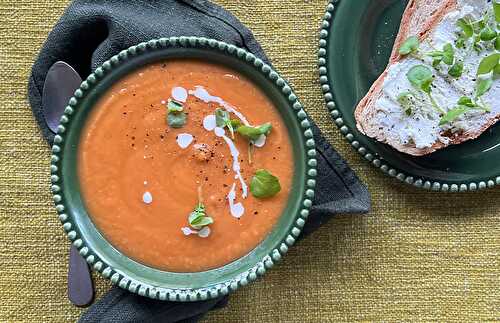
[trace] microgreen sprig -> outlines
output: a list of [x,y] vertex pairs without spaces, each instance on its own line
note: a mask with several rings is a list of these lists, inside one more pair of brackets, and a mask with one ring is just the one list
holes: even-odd
[[495,53],[485,57],[481,60],[476,73],[477,77],[476,86],[476,98],[479,98],[489,91],[493,83],[493,74],[500,74],[500,53]]
[[206,215],[206,209],[204,204],[202,203],[198,203],[196,207],[194,208],[193,212],[191,212],[188,218],[189,223],[191,227],[198,230],[204,227],[213,223],[213,219],[210,217]]
[[445,124],[453,122],[466,112],[473,110],[482,110],[486,112],[490,111],[489,107],[485,106],[473,101],[471,98],[465,96],[460,98],[457,102],[457,106],[447,111],[447,112],[440,120],[439,125],[441,126]]
[[398,103],[400,104],[403,109],[403,110],[407,116],[411,115],[413,111],[413,107],[416,100],[416,99],[415,95],[411,92],[409,91],[405,91],[407,92],[400,93],[397,98]]
[[250,183],[250,190],[253,196],[260,199],[267,198],[271,197],[275,195],[281,190],[281,186],[278,178],[270,173],[267,169],[258,169],[255,173]]
[[411,54],[417,52],[420,44],[420,42],[417,36],[410,36],[403,42],[399,50],[399,54],[403,56]]
[[442,50],[434,50],[429,52],[421,53],[420,54],[419,49],[420,43],[417,36],[411,36],[404,41],[399,50],[399,54],[403,56],[409,55],[423,61],[426,56],[432,58],[432,66],[437,69],[441,63],[443,63],[449,66],[448,73],[451,76],[457,78],[461,76],[463,72],[463,62],[462,62],[455,58],[455,50],[450,42],[444,45]]
[[237,127],[236,132],[243,136],[251,141],[255,141],[260,138],[259,137],[263,135],[267,136],[271,132],[272,126],[270,122],[257,126],[253,126],[241,125]]
[[432,90],[431,86],[434,79],[433,73],[430,68],[424,65],[416,65],[411,68],[406,75],[411,84],[416,88],[424,92],[428,97],[432,105],[440,114],[444,114],[445,112],[436,102],[432,95]]
[[500,2],[497,0],[492,0],[494,13],[496,23],[500,23]]
[[215,111],[216,123],[217,126],[222,128],[227,127],[231,135],[231,138],[234,139],[234,127],[229,115],[229,112],[223,109],[219,108],[218,107]]
[[[198,202],[196,206],[193,211],[189,214],[188,218],[188,222],[191,228],[185,227],[181,229],[185,235],[196,234],[202,238],[206,238],[210,233],[210,228],[207,226],[214,223],[213,217],[207,216],[205,206],[203,202],[202,192],[202,188],[200,185],[198,188]],[[192,228],[196,230],[192,230]]]
[[170,127],[175,128],[179,128],[183,127],[186,123],[187,119],[186,113],[184,111],[183,105],[182,103],[170,98],[169,100],[168,98],[167,108],[168,112],[167,113],[167,122]]

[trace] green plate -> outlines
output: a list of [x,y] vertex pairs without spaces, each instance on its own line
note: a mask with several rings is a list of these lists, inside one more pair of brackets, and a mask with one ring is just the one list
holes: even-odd
[[407,1],[403,0],[341,0],[329,2],[320,33],[319,63],[320,79],[327,106],[341,132],[356,150],[375,166],[389,175],[414,186],[439,191],[462,191],[482,189],[500,184],[500,126],[493,126],[477,139],[443,149],[427,156],[415,157],[401,153],[388,146],[363,135],[357,130],[353,112],[357,104],[364,96],[372,84],[386,67]]
[[[270,66],[241,48],[211,39],[190,37],[154,39],[134,46],[112,57],[87,78],[75,92],[65,110],[52,148],[51,169],[52,190],[57,212],[69,238],[93,269],[99,272],[113,283],[132,292],[155,299],[177,301],[193,301],[219,297],[253,281],[280,260],[297,238],[308,216],[314,193],[316,170],[316,153],[313,135],[307,116],[292,89]],[[122,254],[107,241],[92,222],[82,201],[77,173],[77,154],[81,132],[85,121],[97,100],[118,79],[144,65],[161,60],[186,57],[197,58],[229,67],[248,77],[265,92],[275,105],[286,125],[293,145],[294,171],[293,188],[286,207],[271,233],[253,250],[241,258],[220,268],[197,273],[176,273],[159,270],[139,263]]]

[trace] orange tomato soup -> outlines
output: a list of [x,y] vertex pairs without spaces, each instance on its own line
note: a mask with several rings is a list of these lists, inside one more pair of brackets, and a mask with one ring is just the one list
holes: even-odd
[[[87,119],[80,142],[78,158],[78,171],[83,200],[94,223],[110,243],[122,253],[143,264],[163,270],[178,272],[197,272],[219,267],[247,254],[263,240],[277,222],[286,204],[293,180],[292,150],[286,127],[272,103],[249,79],[228,68],[196,60],[178,59],[152,64],[137,70],[120,80],[103,95]],[[227,128],[224,135],[232,141],[239,154],[237,161],[240,168],[241,182],[234,170],[233,155],[226,140],[205,127],[206,118],[221,106],[222,100],[227,107],[233,108],[253,126],[269,122],[273,125],[263,147],[254,149],[250,165],[248,141],[237,133],[232,140]],[[271,198],[261,199],[255,198],[250,191],[250,182],[257,169],[266,169],[278,178],[281,184],[281,191]],[[188,217],[198,203],[198,189],[200,185],[207,215],[213,218],[208,237],[201,237],[195,233],[186,235],[181,228],[190,228]],[[186,125],[177,129],[171,128],[166,121],[168,98],[182,100],[187,119]],[[245,212],[238,218],[232,214],[228,196],[234,184],[235,197],[233,205],[240,202]],[[243,198],[243,185],[247,185],[248,196]],[[202,143],[204,148],[201,157],[199,148]],[[237,116],[230,113],[231,119]]]

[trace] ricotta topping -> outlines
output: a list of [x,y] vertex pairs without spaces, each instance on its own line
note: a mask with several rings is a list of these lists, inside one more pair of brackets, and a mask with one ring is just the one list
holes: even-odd
[[[409,56],[392,65],[389,69],[383,84],[381,96],[375,102],[376,112],[373,123],[379,125],[379,129],[390,142],[397,142],[403,145],[414,144],[418,149],[430,147],[437,141],[448,143],[450,139],[443,134],[464,131],[478,132],[488,119],[500,114],[500,82],[498,78],[494,78],[492,88],[481,97],[482,102],[492,109],[488,112],[475,109],[469,110],[451,123],[440,125],[441,116],[432,106],[430,99],[424,92],[418,90],[411,84],[406,75],[411,68],[417,65],[425,65],[432,69],[435,77],[432,86],[432,95],[436,102],[443,110],[448,111],[456,107],[459,99],[464,96],[473,97],[476,89],[476,72],[481,60],[495,52],[493,47],[489,46],[478,52],[471,49],[457,48],[454,43],[460,30],[457,26],[457,20],[464,17],[473,21],[480,19],[488,14],[494,22],[494,18],[491,2],[484,0],[459,0],[457,9],[445,15],[441,22],[420,46],[421,52],[439,51],[443,50],[444,45],[449,43],[453,45],[455,53],[455,59],[463,61],[464,67],[463,74],[458,78],[454,78],[448,75],[446,67],[442,64],[436,68],[432,68],[432,57],[425,56],[421,59]],[[398,102],[398,96],[405,92],[411,92],[416,99],[415,106],[409,116]],[[469,39],[466,48],[472,45],[473,40]]]

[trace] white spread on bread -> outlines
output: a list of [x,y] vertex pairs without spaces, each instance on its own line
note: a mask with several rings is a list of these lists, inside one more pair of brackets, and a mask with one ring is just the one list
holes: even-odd
[[[396,62],[389,67],[383,83],[380,96],[376,99],[374,119],[370,123],[378,126],[378,131],[385,137],[387,142],[395,142],[401,145],[411,145],[419,149],[431,147],[437,142],[448,144],[450,140],[445,134],[467,131],[477,132],[481,130],[488,120],[500,114],[500,80],[496,76],[490,90],[481,97],[482,101],[492,109],[489,113],[482,110],[470,110],[450,123],[439,125],[441,119],[439,112],[432,108],[430,100],[424,92],[415,90],[406,75],[412,67],[423,64],[431,68],[435,76],[432,86],[432,95],[440,107],[446,111],[456,107],[458,101],[462,96],[473,97],[476,86],[476,72],[480,61],[485,57],[495,52],[494,48],[488,47],[479,52],[472,50],[458,49],[454,44],[458,31],[457,20],[464,17],[474,21],[482,18],[486,13],[493,16],[493,9],[490,1],[482,0],[458,0],[456,8],[445,15],[439,23],[421,43],[420,48],[423,52],[435,50],[443,50],[444,44],[451,43],[454,47],[456,58],[463,60],[464,66],[463,74],[457,79],[447,75],[447,68],[439,67],[435,69],[432,66],[432,58],[426,57],[422,60],[409,56]],[[398,95],[410,90],[416,97],[414,109],[409,116],[397,101]]]

